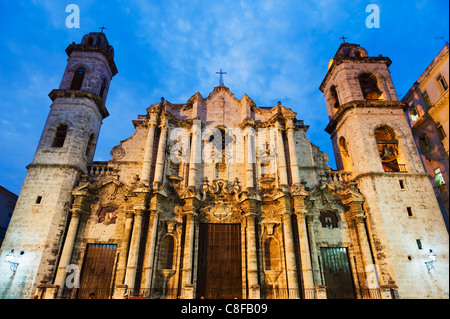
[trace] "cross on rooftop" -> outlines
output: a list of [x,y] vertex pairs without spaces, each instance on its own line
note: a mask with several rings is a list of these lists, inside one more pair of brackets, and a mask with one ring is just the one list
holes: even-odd
[[215,73],[220,75],[219,81],[219,85],[222,86],[224,85],[223,78],[223,74],[227,74],[227,73],[222,71],[222,69],[220,69],[220,72],[217,72]]
[[342,39],[344,44],[345,42],[346,44],[345,39],[346,39],[348,38],[343,35],[340,39]]
[[98,28],[101,29],[101,33],[103,33],[103,30],[106,29],[103,25],[102,27]]

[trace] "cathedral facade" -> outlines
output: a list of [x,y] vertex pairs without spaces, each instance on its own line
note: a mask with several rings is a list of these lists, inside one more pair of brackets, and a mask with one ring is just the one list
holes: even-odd
[[325,131],[331,134],[338,170],[329,168],[327,155],[307,139],[308,126],[290,109],[278,103],[272,107],[258,107],[247,94],[239,99],[221,82],[206,98],[197,92],[185,103],[178,104],[162,99],[149,107],[133,121],[135,133],[112,149],[109,162],[94,162],[93,158],[102,121],[109,115],[105,104],[111,80],[117,73],[113,50],[103,33],[89,33],[79,44],[71,43],[66,50],[69,58],[60,86],[48,94],[53,101],[34,159],[31,163],[0,253],[0,298],[80,298],[225,299],[291,298],[298,299],[352,298],[358,299],[393,298],[448,298],[448,236],[433,190],[425,173],[403,110],[404,103],[398,101],[388,68],[391,62],[386,56],[370,57],[365,49],[355,44],[343,43],[332,60],[320,88],[325,97],[330,121]]

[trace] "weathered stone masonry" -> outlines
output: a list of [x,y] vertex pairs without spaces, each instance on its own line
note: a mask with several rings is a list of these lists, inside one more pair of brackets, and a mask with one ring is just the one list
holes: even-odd
[[[39,298],[87,298],[92,291],[99,298],[201,298],[437,298],[448,298],[448,237],[432,190],[428,183],[388,71],[390,60],[385,57],[369,57],[365,49],[353,44],[341,44],[320,88],[324,93],[330,118],[327,130],[331,135],[339,170],[335,171],[326,166],[329,157],[307,139],[308,126],[296,117],[296,113],[279,103],[272,107],[258,107],[246,94],[238,100],[226,86],[219,85],[205,98],[198,91],[186,103],[174,104],[164,99],[152,105],[134,121],[135,133],[111,150],[111,159],[106,162],[92,162],[100,127],[108,113],[105,103],[110,82],[116,72],[113,50],[103,33],[92,33],[85,36],[80,44],[71,44],[66,51],[70,57],[60,88],[49,93],[53,103],[34,159],[31,164],[0,254],[1,261],[11,250],[24,252],[14,273],[4,262],[0,266],[0,297],[5,298],[29,298],[37,294]],[[438,256],[433,270],[427,271],[427,249],[433,249]],[[54,146],[57,135],[64,143],[59,147]]]

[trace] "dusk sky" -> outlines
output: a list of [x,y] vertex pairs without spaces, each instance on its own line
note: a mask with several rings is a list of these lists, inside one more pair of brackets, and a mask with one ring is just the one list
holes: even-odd
[[[94,161],[109,161],[111,148],[134,133],[134,128],[131,121],[146,113],[146,108],[164,98],[173,103],[184,103],[198,90],[204,98],[219,84],[218,71],[223,68],[225,84],[239,100],[245,93],[259,106],[275,106],[278,101],[297,112],[297,117],[310,126],[307,135],[311,142],[329,155],[329,167],[336,168],[329,136],[324,130],[328,122],[324,97],[319,87],[327,71],[328,62],[336,52],[344,34],[347,42],[359,44],[367,50],[370,56],[387,55],[393,62],[389,69],[400,100],[449,39],[449,5],[447,0],[354,1],[324,0],[315,1],[283,0],[244,1],[234,0],[145,1],[141,0],[78,1],[30,0],[0,1],[0,110],[2,114],[0,121],[0,185],[19,195],[26,173],[26,166],[31,163],[52,102],[47,94],[59,85],[67,62],[66,47],[73,42],[79,43],[84,34],[97,31],[104,25],[106,35],[115,52],[115,62],[119,71],[112,81],[106,105],[110,114],[103,122]],[[80,10],[80,28],[66,27],[66,5],[77,4]],[[380,28],[368,28],[366,6],[376,3],[380,10]]]

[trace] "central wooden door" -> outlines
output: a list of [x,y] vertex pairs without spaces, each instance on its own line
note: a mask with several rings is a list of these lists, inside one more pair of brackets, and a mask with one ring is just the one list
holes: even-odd
[[200,224],[199,247],[199,252],[197,272],[197,298],[203,297],[207,299],[229,299],[242,298],[242,272],[241,237],[240,224],[206,224]]
[[95,299],[110,299],[112,292],[112,277],[116,252],[116,245],[104,244],[88,244],[81,273],[80,287],[77,294],[77,299],[87,299],[92,292]]

